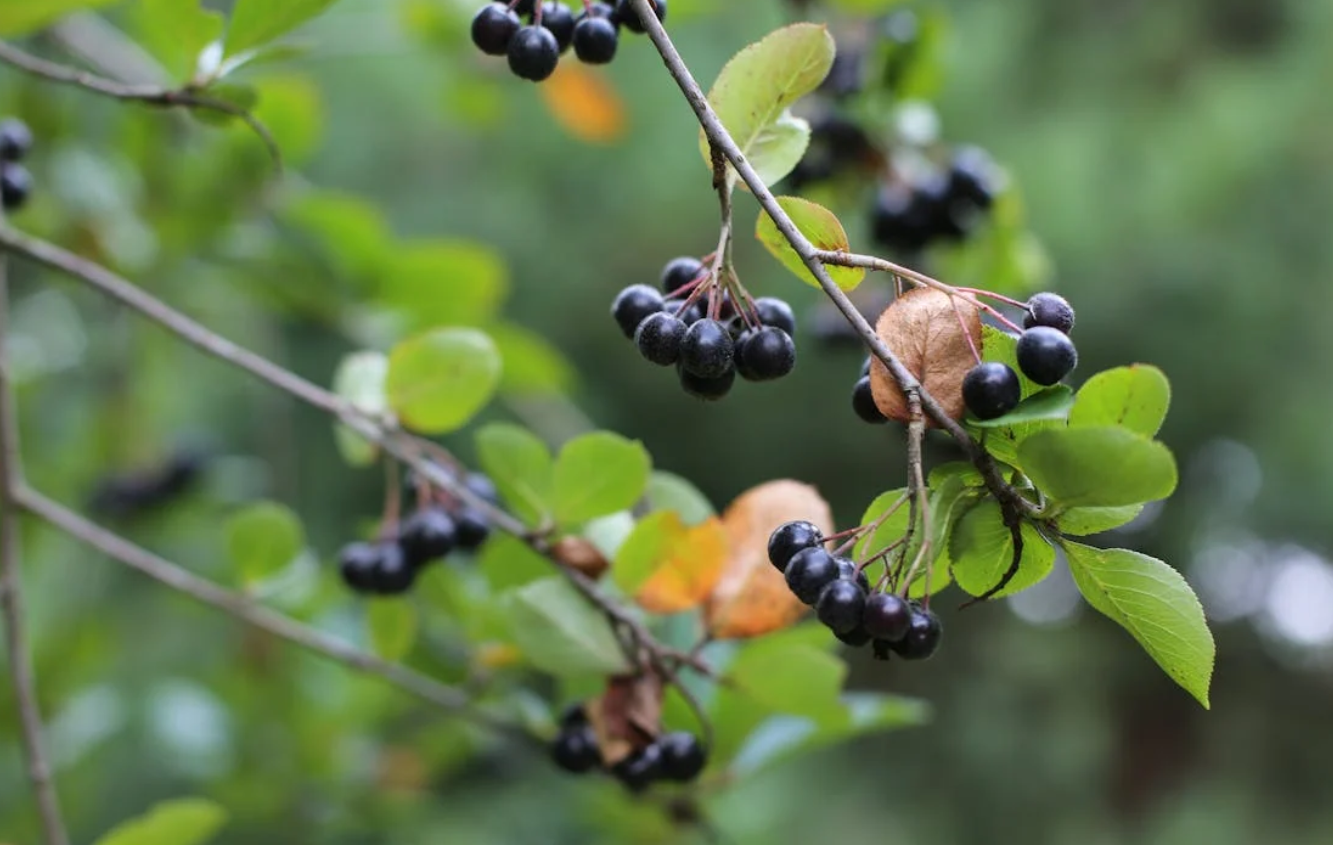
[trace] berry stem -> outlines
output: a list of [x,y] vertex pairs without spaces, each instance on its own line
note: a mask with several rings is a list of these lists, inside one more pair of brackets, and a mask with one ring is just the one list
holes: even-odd
[[971,294],[976,297],[986,297],[1013,306],[1020,308],[1027,311],[1027,303],[997,293],[985,290],[967,287],[957,287],[956,290],[965,293]]
[[397,459],[386,454],[383,458],[385,477],[384,507],[379,532],[380,540],[391,540],[396,535],[401,516],[401,488],[400,469]]
[[968,329],[964,318],[956,300],[950,300],[954,312],[963,335],[966,340],[976,364],[982,364],[982,357],[973,337],[971,333]]
[[[908,486],[911,502],[908,533],[909,538],[920,523],[923,539],[912,562],[899,586],[902,596],[906,598],[918,570],[928,558],[931,545],[928,526],[929,520],[929,492],[925,482],[922,455],[922,443],[924,438],[925,422],[919,395],[909,392],[908,397],[911,417],[908,428],[908,467],[909,471]],[[928,607],[929,597],[929,579],[924,600]],[[927,579],[931,567],[927,563]]]

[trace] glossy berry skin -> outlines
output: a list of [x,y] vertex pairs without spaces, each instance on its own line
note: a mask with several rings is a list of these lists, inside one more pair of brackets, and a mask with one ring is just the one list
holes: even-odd
[[687,327],[697,322],[705,316],[703,304],[697,300],[682,310],[685,303],[685,299],[673,298],[665,301],[662,309],[669,313],[678,316]]
[[637,792],[641,791],[661,776],[662,760],[662,749],[656,744],[651,744],[634,752],[613,766],[611,770],[613,775],[632,791]]
[[542,16],[541,25],[554,35],[560,52],[564,52],[570,47],[575,27],[575,18],[569,7],[554,0],[548,0],[542,4]]
[[1025,376],[1039,385],[1048,386],[1056,384],[1070,373],[1077,365],[1077,353],[1074,345],[1067,335],[1057,329],[1045,326],[1037,326],[1022,332],[1017,345],[1017,360],[1020,368]]
[[1076,314],[1066,299],[1054,293],[1044,292],[1036,294],[1029,299],[1023,325],[1026,330],[1038,326],[1046,326],[1067,334],[1073,329]]
[[400,546],[395,543],[383,542],[378,544],[380,556],[379,563],[374,573],[373,584],[375,592],[385,595],[397,595],[407,592],[412,586],[415,580],[417,570],[411,564]]
[[[629,0],[618,0],[616,7],[616,18],[624,27],[635,33],[641,33],[645,31],[643,24],[639,17],[636,9]],[[665,21],[667,14],[667,0],[651,0],[658,21]]]
[[789,562],[785,571],[786,582],[793,592],[804,604],[813,605],[817,601],[825,587],[839,577],[839,567],[834,558],[824,549],[816,547],[803,550],[794,555]]
[[979,419],[985,420],[997,418],[1014,409],[1021,399],[1021,387],[1017,374],[1007,365],[997,362],[987,362],[978,365],[968,372],[963,381],[963,398],[968,410]]
[[553,73],[558,63],[560,50],[556,36],[547,27],[523,26],[515,33],[508,46],[507,53],[509,67],[514,74],[521,78],[536,82],[544,80]]
[[912,610],[908,603],[900,597],[891,593],[876,593],[868,598],[864,607],[862,625],[869,635],[875,639],[898,643],[907,633],[912,619]]
[[809,521],[791,521],[783,524],[773,531],[768,541],[767,551],[770,562],[780,571],[785,572],[788,564],[794,555],[803,550],[820,546],[823,541],[823,535],[819,528]]
[[25,157],[31,149],[33,138],[29,127],[23,122],[13,117],[0,122],[0,160],[9,162],[18,161]]
[[937,616],[931,611],[920,608],[913,608],[909,628],[903,639],[890,645],[894,653],[907,660],[924,660],[933,655],[938,648],[942,637],[942,626]]
[[771,297],[760,297],[755,302],[759,322],[765,326],[770,326],[781,330],[790,336],[794,337],[796,329],[796,321],[795,316],[789,304],[783,300]]
[[489,521],[483,513],[476,509],[469,506],[464,506],[454,511],[453,516],[456,532],[456,548],[464,550],[474,550],[483,544],[488,537],[491,529]]
[[863,628],[858,626],[850,632],[842,633],[835,632],[835,637],[841,642],[849,646],[857,648],[862,647],[870,643],[872,638]]
[[457,534],[454,519],[441,507],[429,507],[414,514],[404,522],[399,534],[398,542],[411,565],[418,566],[447,555],[456,546]]
[[683,321],[666,312],[658,312],[650,315],[641,322],[636,331],[634,341],[642,356],[650,362],[663,366],[673,365],[679,360],[682,341],[688,328]]
[[723,398],[731,389],[735,382],[736,374],[735,369],[729,369],[721,376],[713,378],[702,377],[691,373],[681,368],[678,363],[678,377],[683,390],[690,395],[703,400],[713,401]]
[[673,259],[666,264],[661,273],[661,286],[664,292],[671,293],[679,290],[700,276],[704,271],[704,264],[697,259],[687,256],[681,256]]
[[751,381],[773,380],[789,374],[795,366],[796,358],[795,344],[787,333],[777,328],[767,326],[744,334],[735,347],[736,367],[741,377]]
[[704,318],[689,326],[682,340],[680,363],[685,372],[706,379],[715,379],[723,377],[729,372],[734,372],[734,345],[731,337],[725,326],[720,321]]
[[663,299],[660,293],[647,285],[637,284],[623,289],[614,300],[612,306],[612,315],[626,337],[633,338],[639,324],[649,315],[663,310]]
[[838,556],[835,560],[839,568],[839,578],[855,582],[866,595],[870,592],[870,586],[869,579],[864,570],[859,567],[852,559]]
[[29,172],[22,165],[12,162],[5,162],[0,168],[0,203],[5,211],[15,211],[22,207],[26,202],[30,193],[32,181]]
[[887,419],[879,409],[874,400],[873,393],[869,376],[862,376],[856,383],[852,392],[852,407],[857,416],[867,423],[878,424],[887,423]]
[[864,591],[853,581],[840,578],[827,584],[820,594],[815,604],[816,614],[821,622],[836,633],[849,633],[861,626],[866,597]]
[[357,542],[345,546],[339,553],[339,568],[342,579],[352,590],[363,593],[374,591],[375,574],[379,567],[381,555],[377,544]]
[[678,731],[664,734],[655,742],[661,752],[661,775],[663,779],[681,782],[690,782],[697,778],[706,766],[706,753],[701,743],[694,735],[687,732]]
[[[597,65],[610,63],[616,55],[618,44],[618,28],[608,17],[592,17],[584,13],[576,22],[573,30],[572,41],[576,56],[585,63]],[[675,290],[664,285],[664,290]]]
[[489,55],[504,55],[508,52],[511,41],[522,25],[519,16],[500,3],[488,3],[474,17],[471,24],[471,35],[473,43],[483,52]]
[[552,759],[558,767],[572,773],[581,774],[597,768],[601,763],[601,757],[597,745],[595,736],[591,728],[585,725],[571,727],[561,731],[553,743],[551,749]]

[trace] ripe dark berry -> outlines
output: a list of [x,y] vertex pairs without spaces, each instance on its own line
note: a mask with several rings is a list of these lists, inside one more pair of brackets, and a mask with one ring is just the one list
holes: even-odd
[[1029,299],[1023,325],[1026,330],[1038,326],[1046,326],[1067,334],[1072,330],[1075,320],[1075,313],[1066,299],[1054,293],[1045,292],[1036,294]]
[[903,639],[890,645],[893,651],[901,657],[908,660],[924,660],[933,655],[938,648],[942,634],[942,626],[937,616],[929,609],[913,608],[908,630]]
[[556,738],[551,747],[552,760],[561,768],[572,773],[583,773],[598,767],[601,763],[601,758],[594,733],[591,728],[585,725],[564,729]]
[[576,56],[582,61],[589,64],[606,64],[613,60],[617,51],[618,41],[618,28],[608,17],[593,17],[584,12],[577,21],[574,27],[572,39]]
[[1024,375],[1032,381],[1043,386],[1054,385],[1070,373],[1077,365],[1077,353],[1074,345],[1067,335],[1057,329],[1046,326],[1037,326],[1024,331],[1017,344],[1017,361]]
[[780,571],[785,571],[789,562],[795,554],[806,549],[820,546],[823,541],[822,532],[813,523],[806,521],[791,521],[783,524],[773,531],[768,542],[767,551],[770,562]]
[[862,376],[856,383],[852,392],[852,406],[857,416],[866,422],[875,424],[884,423],[888,421],[875,403],[869,376]]
[[953,199],[961,199],[983,209],[989,208],[992,204],[1001,180],[999,171],[995,163],[985,151],[976,147],[962,147],[955,152],[949,169],[947,193]]
[[839,578],[855,582],[863,592],[868,594],[871,590],[869,579],[864,570],[851,559],[843,557],[834,558],[839,568]]
[[689,326],[682,341],[680,361],[682,368],[690,374],[708,379],[716,379],[734,371],[734,346],[731,336],[723,324],[715,320],[704,318]]
[[932,210],[920,201],[918,195],[910,187],[900,184],[885,185],[878,193],[872,211],[872,235],[876,241],[886,246],[907,251],[919,250],[925,247],[930,238],[934,215]]
[[[618,0],[616,7],[616,16],[618,21],[629,30],[636,33],[643,33],[645,29],[643,24],[634,5],[628,0]],[[656,16],[659,21],[664,21],[667,14],[667,0],[650,0]]]
[[678,375],[680,383],[686,393],[697,398],[711,401],[720,399],[728,393],[734,384],[736,372],[734,368],[726,371],[722,376],[711,378],[696,375],[685,370],[678,365]]
[[575,20],[572,11],[565,5],[554,0],[548,0],[542,4],[542,12],[541,25],[554,35],[560,52],[565,52],[570,45],[575,27]]
[[979,419],[985,420],[997,418],[1014,409],[1021,399],[1021,387],[1017,374],[1007,365],[997,362],[985,362],[969,370],[963,381],[963,397],[968,410]]
[[455,524],[451,516],[441,507],[429,507],[414,514],[404,522],[399,534],[398,541],[410,565],[418,566],[445,556],[455,547],[457,536]]
[[853,581],[840,578],[826,585],[819,595],[815,606],[818,619],[836,633],[849,633],[861,626],[866,596],[864,591]]
[[562,713],[559,720],[559,724],[562,729],[567,728],[583,726],[589,724],[586,708],[583,702],[576,702],[566,707]]
[[410,563],[403,551],[397,543],[383,542],[378,544],[379,562],[373,574],[373,587],[376,592],[386,595],[395,595],[403,593],[410,589],[414,582],[417,570]]
[[12,162],[5,162],[0,167],[0,206],[7,211],[17,210],[25,204],[31,190],[32,181],[29,172],[22,165]]
[[684,299],[673,298],[664,301],[663,310],[678,317],[687,327],[697,322],[705,316],[703,304],[697,300],[682,310],[685,303]]
[[900,597],[891,593],[876,593],[867,599],[864,608],[862,623],[868,634],[875,639],[891,642],[900,641],[907,633],[911,622],[912,610],[908,603]]
[[456,547],[463,550],[474,550],[483,544],[488,537],[491,529],[489,521],[481,511],[469,506],[464,506],[454,511],[453,516],[456,533]]
[[788,585],[796,596],[807,605],[815,604],[823,590],[828,584],[839,577],[839,567],[833,556],[823,549],[816,547],[803,550],[793,556],[786,567],[785,575]]
[[375,543],[357,542],[346,546],[339,552],[339,567],[341,576],[348,587],[357,592],[373,592],[375,581],[375,574],[378,569],[381,556],[379,548]]
[[560,50],[558,42],[554,34],[544,27],[530,26],[523,26],[513,35],[507,50],[508,61],[511,71],[521,78],[536,82],[548,78],[554,71],[558,63]]
[[796,329],[796,320],[793,312],[789,304],[783,300],[771,297],[760,297],[754,303],[761,324],[779,329],[794,337]]
[[695,736],[687,732],[672,732],[661,736],[655,744],[661,749],[661,778],[681,782],[693,781],[703,770],[706,764],[706,753],[702,745]]
[[663,310],[663,298],[657,291],[647,285],[637,284],[623,289],[612,302],[612,315],[627,338],[633,338],[639,324],[649,315]]
[[635,343],[643,357],[653,363],[663,366],[674,365],[680,357],[681,345],[687,329],[685,323],[678,318],[666,312],[659,312],[650,315],[639,324],[634,337]]
[[33,139],[30,129],[24,122],[14,118],[9,118],[0,123],[0,161],[17,161],[25,157],[31,148]]
[[632,753],[612,767],[612,774],[632,791],[639,792],[661,776],[662,758],[662,749],[656,744],[651,744]]
[[736,367],[742,378],[753,381],[773,380],[789,374],[795,366],[796,358],[795,344],[786,332],[777,328],[766,326],[755,331],[747,332],[735,347]]
[[486,474],[479,472],[472,472],[467,475],[464,481],[466,489],[483,501],[495,505],[499,505],[499,494],[493,481]]
[[501,3],[489,3],[474,16],[471,26],[471,36],[474,44],[485,53],[489,55],[504,55],[508,52],[511,41],[522,25],[518,15]]
[[847,645],[853,647],[863,647],[871,641],[871,636],[866,632],[864,628],[859,626],[850,632],[842,633],[835,632],[835,636],[838,640]]
[[664,292],[671,293],[677,291],[700,276],[704,271],[704,265],[696,258],[685,256],[673,259],[664,266],[661,275],[661,286]]

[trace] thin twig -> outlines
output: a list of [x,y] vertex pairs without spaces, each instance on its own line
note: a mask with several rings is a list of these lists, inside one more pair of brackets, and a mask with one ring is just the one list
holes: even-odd
[[20,568],[21,542],[19,531],[19,507],[14,496],[23,483],[17,415],[5,348],[7,339],[8,305],[7,257],[0,253],[0,509],[0,600],[10,677],[16,698],[28,775],[35,795],[46,845],[67,845],[68,841],[43,737],[43,727],[29,645],[26,638]]
[[[929,523],[929,494],[924,475],[922,449],[925,427],[919,395],[915,393],[908,393],[910,415],[907,450],[908,474],[908,492],[912,499],[913,520],[909,527],[909,534],[915,527],[922,532],[921,542],[903,581],[902,588],[904,596],[908,594],[916,574],[923,562],[930,558],[931,541]],[[929,564],[927,578],[926,600],[929,601]]]

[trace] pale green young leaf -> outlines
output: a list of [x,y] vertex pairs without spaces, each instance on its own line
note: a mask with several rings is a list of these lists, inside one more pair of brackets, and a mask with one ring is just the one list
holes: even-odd
[[262,501],[248,506],[232,516],[226,524],[227,546],[232,564],[244,584],[255,584],[283,569],[299,555],[305,544],[304,530],[300,520],[290,508],[276,502]]
[[398,661],[407,656],[416,641],[419,623],[416,607],[410,602],[400,598],[376,598],[369,602],[366,611],[366,622],[373,651],[387,661]]
[[28,34],[47,27],[66,15],[76,12],[90,10],[110,4],[118,0],[3,0],[0,4],[0,36],[13,37]]
[[[842,224],[830,210],[813,202],[797,197],[778,197],[777,201],[803,235],[818,249],[833,251],[849,251],[850,245]],[[817,289],[819,283],[767,212],[761,209],[756,226],[756,237],[770,253],[798,278]],[[826,269],[833,280],[842,290],[851,290],[857,287],[865,276],[865,269],[828,265]]]
[[203,798],[182,798],[157,803],[145,814],[121,823],[95,841],[94,845],[202,845],[212,839],[228,821],[228,814],[221,805]]
[[521,427],[504,423],[492,423],[481,428],[475,436],[478,458],[482,468],[492,480],[506,503],[519,518],[531,525],[540,524],[552,509],[554,465],[548,448],[540,439]]
[[463,328],[441,328],[413,337],[395,346],[390,355],[385,387],[391,407],[405,426],[416,431],[429,434],[449,433],[465,425],[493,396],[500,379],[501,363],[498,351],[488,335],[478,330]]
[[1147,437],[1155,435],[1165,419],[1170,401],[1170,385],[1164,373],[1156,367],[1136,364],[1100,372],[1089,379],[1079,390],[1069,417],[1069,426],[1119,426]]
[[247,0],[237,0],[232,9],[226,36],[226,55],[235,55],[244,51],[270,42],[292,30],[321,13],[337,0]]
[[1073,536],[1083,536],[1095,534],[1125,525],[1137,517],[1143,510],[1143,504],[1135,504],[1112,507],[1077,507],[1068,509],[1058,516],[1057,521],[1060,533]]
[[514,640],[527,660],[539,670],[558,676],[597,675],[604,676],[622,673],[629,669],[629,665],[613,630],[605,615],[587,601],[566,579],[557,576],[532,582],[510,593],[506,599],[505,606]]
[[[374,351],[361,351],[346,356],[340,363],[335,373],[332,386],[335,393],[354,407],[370,415],[379,415],[387,410],[387,398],[385,392],[385,381],[388,370],[388,358],[382,353]],[[372,464],[378,453],[377,447],[343,423],[335,423],[335,440],[342,456],[351,466],[366,466]]]
[[684,536],[686,528],[678,514],[673,511],[659,511],[649,514],[637,522],[629,535],[620,546],[614,559],[611,572],[614,582],[625,594],[632,595],[651,577],[669,548]]
[[1007,428],[1026,423],[1055,420],[1062,421],[1068,417],[1075,401],[1074,391],[1066,385],[1055,385],[1033,394],[1024,399],[1012,411],[999,417],[987,420],[982,420],[971,417],[967,419],[968,424],[977,428]]
[[666,471],[654,470],[650,475],[645,493],[645,497],[652,510],[668,510],[675,511],[686,526],[698,524],[717,514],[713,505],[693,483],[678,475]]
[[1090,506],[1111,507],[1137,504],[1168,497],[1176,486],[1177,476],[1174,458],[1163,444],[1119,427],[1073,427],[1039,431],[1023,439],[1018,449],[1019,464],[1035,485],[1052,501],[1064,507]]
[[651,459],[643,445],[610,432],[599,431],[582,435],[565,444],[557,457],[554,469],[554,510],[557,521],[564,525],[571,525],[631,507],[643,493],[651,470]]

